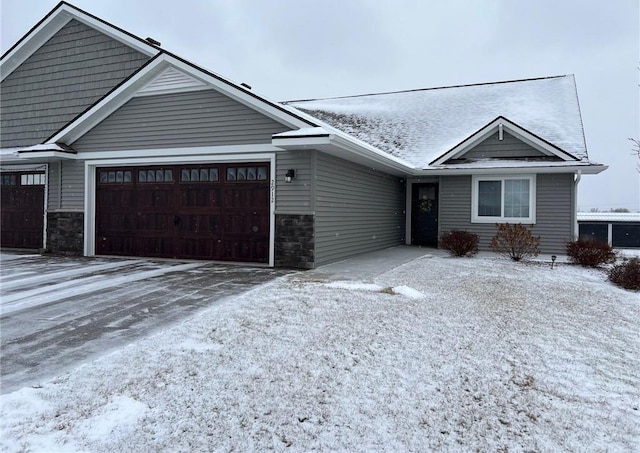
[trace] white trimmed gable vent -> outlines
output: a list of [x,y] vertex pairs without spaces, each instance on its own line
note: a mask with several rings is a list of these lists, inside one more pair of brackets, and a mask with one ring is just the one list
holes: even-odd
[[209,88],[207,84],[173,67],[169,67],[153,79],[142,88],[136,92],[135,96],[143,96],[200,90]]

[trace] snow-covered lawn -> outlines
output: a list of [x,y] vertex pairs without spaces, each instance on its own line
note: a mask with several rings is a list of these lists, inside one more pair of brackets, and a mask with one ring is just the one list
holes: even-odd
[[80,367],[38,388],[25,388],[2,397],[2,446],[7,451],[328,451],[640,451],[640,295],[608,284],[603,272],[566,265],[516,264],[500,258],[460,259],[427,255],[365,282],[330,280],[317,271],[286,276],[203,312],[183,324]]

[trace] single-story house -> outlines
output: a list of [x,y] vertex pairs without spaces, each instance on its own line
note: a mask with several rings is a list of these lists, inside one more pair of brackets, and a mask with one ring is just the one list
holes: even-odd
[[584,239],[591,239],[607,243],[615,248],[640,248],[640,213],[597,212],[578,212],[577,216],[579,228],[579,238]]
[[2,223],[1,246],[45,249],[56,253],[204,259],[303,268],[311,268],[356,254],[401,244],[437,246],[439,235],[455,228],[480,234],[480,247],[486,250],[498,223],[517,222],[529,225],[540,238],[542,253],[563,252],[565,242],[577,236],[576,207],[577,185],[583,175],[599,173],[607,168],[588,159],[574,76],[569,75],[338,98],[276,102],[167,51],[151,38],[143,39],[63,1],[0,58]]

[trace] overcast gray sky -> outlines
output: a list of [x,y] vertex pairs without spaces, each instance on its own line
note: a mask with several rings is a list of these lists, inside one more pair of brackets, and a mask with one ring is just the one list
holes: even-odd
[[[378,0],[75,0],[70,3],[141,37],[152,37],[161,42],[164,48],[228,78],[251,85],[254,91],[276,101],[359,94],[568,74],[576,77],[590,159],[610,166],[600,175],[583,177],[579,187],[580,210],[622,208],[640,211],[640,177],[629,137],[640,138],[640,62],[640,9],[638,0]],[[58,3],[54,0],[0,0],[2,53],[11,46]]]

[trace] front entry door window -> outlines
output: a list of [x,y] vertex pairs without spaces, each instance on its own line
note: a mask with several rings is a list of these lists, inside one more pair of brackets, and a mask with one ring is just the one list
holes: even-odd
[[412,192],[412,244],[416,245],[437,246],[438,240],[438,183],[426,183],[422,184],[414,184]]

